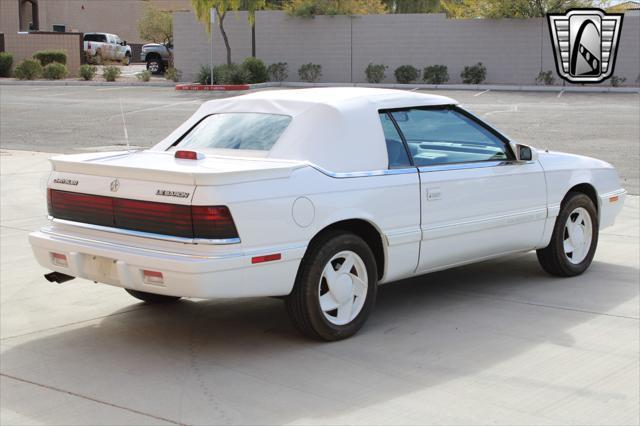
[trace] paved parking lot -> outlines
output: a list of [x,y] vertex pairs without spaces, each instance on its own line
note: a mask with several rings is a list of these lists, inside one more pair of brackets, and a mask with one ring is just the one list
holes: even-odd
[[[0,87],[2,152],[0,156],[0,424],[577,424],[638,424],[640,389],[640,197],[629,197],[616,226],[603,231],[592,268],[584,276],[561,280],[544,275],[533,252],[471,265],[381,287],[375,310],[362,331],[350,340],[328,344],[304,340],[289,324],[282,301],[276,299],[186,300],[171,306],[145,306],[116,288],[78,279],[59,286],[46,282],[28,247],[27,235],[46,221],[45,185],[48,168],[46,151],[83,152],[88,149],[112,149],[124,143],[120,103],[122,99],[131,145],[150,146],[188,116],[209,95],[158,89],[5,87]],[[451,92],[471,109],[489,118],[522,142],[593,155],[613,161],[637,190],[639,124],[637,95],[567,95]],[[609,130],[602,121],[615,123]],[[535,135],[525,129],[540,129]]]

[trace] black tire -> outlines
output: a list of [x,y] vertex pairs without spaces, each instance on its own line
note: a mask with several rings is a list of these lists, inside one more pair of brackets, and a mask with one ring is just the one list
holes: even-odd
[[130,53],[127,52],[122,62],[123,65],[126,66],[130,65],[131,61],[131,57]]
[[125,289],[130,295],[138,299],[147,303],[171,303],[180,300],[180,297],[163,295],[152,293],[144,292],[136,290],[129,289]]
[[147,64],[146,67],[152,74],[157,75],[162,74],[164,69],[164,67],[161,59],[156,57],[152,57],[152,58],[147,60]]
[[[552,275],[562,277],[569,277],[579,275],[586,271],[592,262],[597,247],[599,226],[597,210],[592,200],[585,194],[578,192],[570,192],[565,198],[561,206],[561,210],[556,220],[550,243],[546,248],[537,250],[537,256],[540,264],[545,271]],[[567,221],[576,208],[583,208],[588,213],[591,220],[591,228],[592,236],[590,246],[585,258],[579,263],[573,263],[565,253],[564,244],[567,235],[565,229]]]
[[[290,318],[294,325],[303,335],[317,340],[334,341],[344,339],[353,335],[362,327],[373,307],[376,299],[378,277],[375,258],[371,249],[363,239],[354,234],[342,231],[329,233],[323,238],[310,246],[302,261],[292,293],[285,300],[286,307]],[[344,251],[350,251],[356,254],[362,261],[366,270],[367,278],[367,291],[364,302],[360,311],[351,321],[343,325],[336,325],[327,320],[320,306],[320,297],[323,269],[335,255]],[[353,304],[357,296],[351,296]]]

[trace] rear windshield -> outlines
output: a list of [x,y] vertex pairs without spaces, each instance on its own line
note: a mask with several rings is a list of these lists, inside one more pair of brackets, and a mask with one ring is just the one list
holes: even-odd
[[227,149],[240,150],[269,151],[287,127],[291,120],[290,116],[283,115],[256,113],[221,113],[208,116],[201,121],[179,141],[176,147],[180,148],[201,149]]
[[103,34],[85,34],[84,37],[84,41],[102,42],[106,42],[106,36]]

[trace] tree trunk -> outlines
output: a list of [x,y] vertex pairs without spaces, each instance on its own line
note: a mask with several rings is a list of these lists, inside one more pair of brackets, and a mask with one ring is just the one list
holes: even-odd
[[252,49],[252,57],[256,58],[256,40],[255,23],[255,19],[253,23],[252,24],[251,29]]
[[226,12],[219,14],[219,11],[218,13],[220,30],[225,44],[226,49],[227,63],[229,66],[231,63],[231,49],[227,35],[223,25],[223,22],[226,15]]

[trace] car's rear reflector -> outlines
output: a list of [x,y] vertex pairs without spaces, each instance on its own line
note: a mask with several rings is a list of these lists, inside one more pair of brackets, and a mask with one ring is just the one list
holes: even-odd
[[68,263],[67,256],[63,254],[59,253],[51,252],[52,263],[56,265],[64,267],[68,267]]
[[143,270],[143,279],[145,283],[150,284],[163,284],[164,280],[162,272],[147,270]]
[[195,206],[126,199],[48,189],[48,214],[54,218],[111,227],[188,238],[211,239],[221,239],[225,240],[239,238],[230,210],[225,206]]
[[258,256],[252,257],[251,262],[253,264],[262,263],[272,261],[280,260],[281,259],[281,255],[282,254],[278,253],[277,254],[273,254]]
[[204,154],[194,151],[183,150],[179,150],[175,152],[175,158],[179,159],[198,160],[204,158]]

